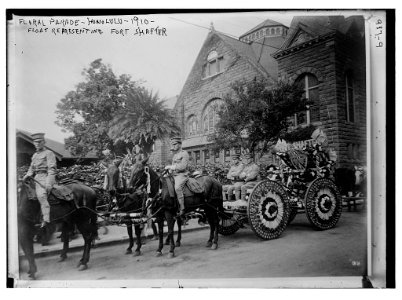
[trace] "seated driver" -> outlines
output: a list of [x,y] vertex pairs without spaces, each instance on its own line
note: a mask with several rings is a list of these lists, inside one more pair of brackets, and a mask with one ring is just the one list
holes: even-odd
[[252,153],[246,153],[244,156],[245,161],[245,165],[243,171],[239,175],[240,182],[235,183],[235,194],[236,200],[241,200],[245,201],[246,199],[247,189],[253,188],[257,183],[257,179],[260,171],[260,167],[253,161],[253,157]]
[[[235,153],[236,154],[232,154],[232,163],[231,168],[230,168],[228,173],[227,174],[227,178],[233,183],[230,185],[223,185],[223,199],[224,201],[229,200],[232,198],[234,189],[235,189],[235,184],[240,181],[239,176],[242,171],[244,167],[240,160],[240,155]],[[228,199],[226,199],[226,194],[228,195]]]

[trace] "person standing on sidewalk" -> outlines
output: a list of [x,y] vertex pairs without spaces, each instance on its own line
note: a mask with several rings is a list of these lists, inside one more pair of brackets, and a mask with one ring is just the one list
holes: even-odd
[[35,178],[35,187],[36,195],[40,203],[43,219],[41,226],[42,229],[47,226],[50,222],[50,207],[48,201],[48,194],[54,185],[55,181],[57,166],[55,154],[52,151],[45,148],[45,142],[44,133],[37,133],[32,135],[33,142],[36,149],[36,152],[33,154],[31,163],[27,173],[23,179],[24,181],[31,177]]

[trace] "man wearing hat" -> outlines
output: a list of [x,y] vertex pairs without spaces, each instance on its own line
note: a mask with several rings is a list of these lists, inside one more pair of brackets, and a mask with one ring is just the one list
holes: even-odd
[[[244,167],[240,160],[240,154],[233,153],[231,157],[232,161],[232,165],[227,175],[227,178],[232,181],[232,185],[224,185],[223,188],[223,197],[224,201],[229,200],[231,200],[236,183],[240,181],[239,176],[242,171]],[[226,199],[226,192],[228,195],[228,199]]]
[[45,144],[44,133],[38,133],[32,135],[33,142],[36,149],[36,151],[32,157],[32,161],[27,173],[24,177],[24,181],[29,177],[34,177],[35,181],[35,188],[37,197],[40,203],[43,217],[42,227],[45,227],[50,221],[50,207],[47,198],[47,196],[55,182],[55,179],[57,166],[55,154],[51,151],[45,148]]
[[239,179],[241,180],[240,184],[238,183],[235,184],[235,194],[236,200],[240,200],[245,201],[246,197],[247,189],[253,188],[257,183],[257,179],[259,174],[260,168],[257,164],[253,162],[253,157],[252,153],[246,153],[244,156],[245,161],[245,165],[243,170],[242,171],[239,175]]
[[184,204],[184,197],[183,190],[184,186],[188,179],[188,174],[189,156],[188,152],[182,149],[182,144],[181,137],[172,137],[171,140],[171,150],[174,154],[172,161],[172,165],[171,165],[164,168],[172,171],[174,176],[175,182],[175,189],[180,207],[180,215],[182,215],[185,209]]

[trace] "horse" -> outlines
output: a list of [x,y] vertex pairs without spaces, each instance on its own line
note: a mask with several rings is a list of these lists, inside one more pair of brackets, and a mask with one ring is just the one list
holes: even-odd
[[[172,181],[172,177],[160,177],[144,162],[139,165],[133,173],[132,178],[135,183],[133,186],[146,185],[148,181],[150,185],[151,207],[152,213],[156,215],[159,232],[159,243],[157,251],[157,256],[161,256],[163,247],[163,224],[164,218],[167,222],[168,230],[168,237],[170,244],[169,257],[174,257],[175,244],[174,243],[173,230],[176,219],[180,221],[180,218],[176,218],[178,207],[176,197],[172,196],[169,190],[169,185],[168,180]],[[222,186],[215,178],[208,176],[203,176],[198,179],[205,189],[203,194],[192,194],[186,186],[184,190],[185,202],[185,213],[192,212],[199,208],[204,211],[210,227],[210,234],[206,246],[214,250],[218,248],[218,233],[219,213],[223,211],[223,205]]]
[[[107,169],[108,184],[109,191],[115,202],[115,206],[113,210],[121,212],[132,213],[141,213],[145,216],[147,212],[145,205],[146,199],[147,201],[146,195],[141,188],[135,190],[132,187],[132,175],[128,181],[127,186],[120,185],[120,169],[112,165]],[[128,254],[132,254],[132,249],[134,245],[133,228],[134,226],[134,231],[136,238],[136,248],[134,253],[135,257],[141,254],[140,250],[142,245],[141,238],[141,233],[143,229],[141,224],[135,224],[131,221],[125,221],[129,238],[129,245],[125,253]],[[155,238],[157,235],[157,230],[155,225],[151,220],[152,224],[151,223]],[[132,171],[135,171],[139,163],[136,163],[133,167]]]
[[[82,257],[77,265],[78,270],[82,271],[87,269],[90,256],[90,251],[93,239],[97,236],[97,224],[96,203],[97,199],[95,191],[83,184],[73,181],[64,184],[64,187],[68,188],[73,196],[73,200],[69,201],[60,198],[56,191],[53,188],[48,195],[48,200],[50,207],[50,220],[51,224],[62,223],[62,234],[63,248],[61,252],[59,262],[66,260],[69,247],[69,233],[74,226],[77,226],[84,239],[84,247]],[[34,258],[33,245],[33,232],[35,221],[37,221],[37,215],[40,214],[40,206],[37,200],[33,200],[34,190],[34,179],[32,178],[24,182],[20,182],[18,196],[18,208],[19,238],[21,246],[29,263],[29,276],[34,279],[37,269]]]

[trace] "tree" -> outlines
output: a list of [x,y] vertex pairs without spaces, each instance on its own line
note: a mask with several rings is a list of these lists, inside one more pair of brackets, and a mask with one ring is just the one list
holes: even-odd
[[115,141],[131,142],[140,146],[146,154],[152,153],[152,147],[156,139],[161,139],[168,136],[180,133],[180,129],[177,125],[172,111],[166,108],[164,101],[159,101],[158,95],[151,92],[143,88],[132,91],[126,95],[124,108],[117,113],[110,124],[110,128],[108,132],[110,137]]
[[216,132],[212,139],[215,143],[215,148],[226,149],[239,146],[252,152],[258,151],[262,153],[267,150],[267,146],[271,143],[276,141],[280,135],[284,133],[288,128],[288,118],[292,116],[296,113],[304,109],[307,102],[303,97],[304,92],[302,88],[295,84],[280,82],[273,86],[263,79],[257,79],[252,81],[238,81],[231,85],[232,91],[223,98],[225,105],[219,112],[220,121],[218,122]]
[[[78,84],[75,90],[69,92],[57,105],[57,124],[65,130],[74,134],[65,140],[66,148],[74,155],[85,156],[88,152],[95,151],[99,156],[101,151],[107,148],[111,150],[117,155],[124,155],[127,148],[131,149],[134,142],[140,142],[149,148],[150,135],[143,135],[148,143],[143,143],[135,134],[131,136],[127,133],[133,134],[139,130],[153,132],[158,138],[169,132],[169,128],[158,128],[158,126],[173,126],[172,121],[163,107],[163,102],[158,102],[158,96],[147,97],[151,94],[141,86],[141,82],[132,81],[130,75],[122,75],[118,77],[114,74],[110,66],[105,65],[100,58],[90,63],[89,68],[83,70],[84,81]],[[149,123],[146,115],[154,115],[158,117],[158,124]],[[122,128],[125,130],[119,131],[121,123],[127,126],[136,126],[136,128]],[[124,117],[131,118],[127,123]]]

